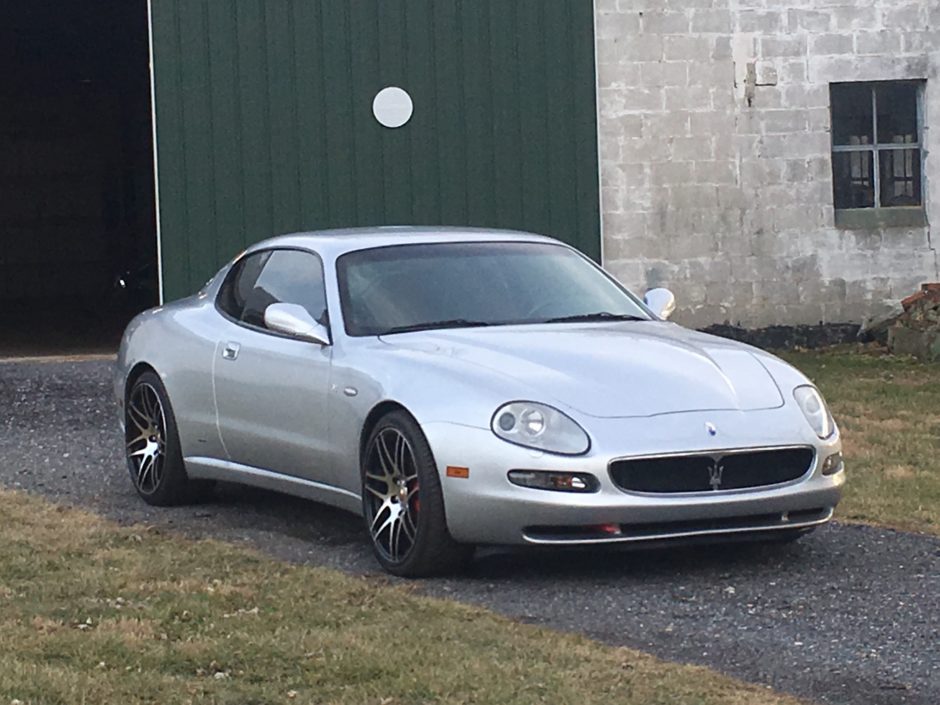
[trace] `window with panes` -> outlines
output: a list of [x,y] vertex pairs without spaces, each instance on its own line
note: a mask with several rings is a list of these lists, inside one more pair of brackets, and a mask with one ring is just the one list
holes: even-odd
[[830,86],[832,129],[832,150],[834,205],[837,210],[860,209],[884,209],[923,206],[922,99],[925,83],[921,81],[887,81],[867,83],[837,83]]

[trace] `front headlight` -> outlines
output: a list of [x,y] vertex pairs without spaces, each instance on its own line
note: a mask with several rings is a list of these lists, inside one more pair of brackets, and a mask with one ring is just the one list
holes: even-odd
[[822,396],[814,386],[805,385],[796,388],[793,393],[797,403],[812,428],[821,439],[827,439],[835,433],[836,426],[832,416]]
[[544,404],[520,401],[505,404],[496,411],[491,420],[491,430],[499,437],[511,443],[535,449],[566,455],[579,455],[587,452],[590,447],[590,441],[586,432],[572,419],[560,411]]

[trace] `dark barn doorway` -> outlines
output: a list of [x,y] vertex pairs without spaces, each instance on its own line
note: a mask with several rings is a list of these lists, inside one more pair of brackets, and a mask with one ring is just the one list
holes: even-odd
[[113,350],[124,326],[134,313],[157,303],[157,263],[149,61],[148,9],[146,0],[95,3],[87,0],[1,0],[0,9],[0,355],[58,353]]

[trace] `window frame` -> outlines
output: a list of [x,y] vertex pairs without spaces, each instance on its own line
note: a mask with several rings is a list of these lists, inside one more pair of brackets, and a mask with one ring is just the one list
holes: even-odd
[[313,250],[295,246],[273,246],[247,251],[231,263],[220,285],[213,302],[216,311],[224,318],[230,322],[243,328],[275,337],[301,342],[305,342],[292,335],[247,323],[234,317],[222,308],[220,301],[224,289],[238,266],[249,257],[282,251],[292,251],[314,256],[319,263],[321,270],[326,319],[324,326],[330,338],[332,339],[330,310],[326,282],[326,269],[324,261],[320,254]]
[[[854,85],[867,87],[871,95],[872,107],[872,143],[855,145],[835,145],[835,124],[831,124],[831,155],[851,153],[868,153],[872,155],[872,186],[874,193],[874,205],[855,208],[840,208],[833,203],[836,216],[836,224],[848,227],[864,227],[863,222],[868,221],[875,225],[887,227],[894,225],[925,225],[926,200],[927,194],[925,172],[926,152],[924,142],[925,97],[926,81],[922,79],[901,79],[880,81],[836,82],[830,84],[830,119],[833,120],[834,106],[832,100],[832,90],[833,86]],[[912,84],[915,89],[916,131],[917,141],[912,143],[879,143],[878,122],[878,88],[883,85]],[[917,150],[920,163],[920,204],[908,206],[882,206],[881,179],[881,153],[891,151],[910,151]],[[833,179],[833,195],[835,196],[836,182],[835,159],[831,159]],[[914,218],[904,218],[903,214],[911,214]],[[897,219],[894,215],[902,215]]]

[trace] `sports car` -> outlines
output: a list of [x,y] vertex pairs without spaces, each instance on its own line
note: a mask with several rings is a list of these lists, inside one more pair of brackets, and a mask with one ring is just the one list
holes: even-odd
[[460,569],[479,545],[574,546],[730,539],[793,539],[831,520],[845,477],[839,431],[820,393],[802,373],[765,351],[667,322],[676,300],[665,288],[637,297],[582,253],[547,236],[496,230],[439,228],[371,228],[303,233],[267,239],[239,254],[194,295],[144,312],[130,323],[121,341],[114,380],[131,479],[142,500],[160,506],[198,500],[218,481],[230,481],[297,495],[363,515],[378,563],[397,575],[420,576]]

